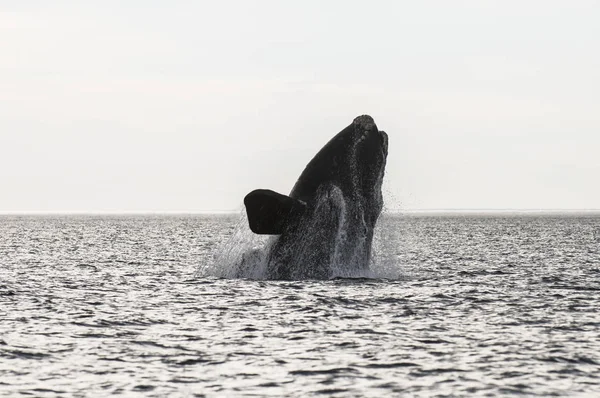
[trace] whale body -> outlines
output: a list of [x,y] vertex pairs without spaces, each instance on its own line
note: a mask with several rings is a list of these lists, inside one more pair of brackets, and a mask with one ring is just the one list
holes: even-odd
[[244,201],[250,229],[257,234],[274,235],[265,247],[264,259],[268,279],[328,279],[336,276],[357,275],[363,276],[368,273],[374,229],[383,206],[382,186],[388,150],[388,137],[385,132],[379,131],[372,117],[363,115],[354,119],[352,123],[332,138],[314,157],[306,166],[289,195],[285,195],[266,189],[257,189],[245,196]]

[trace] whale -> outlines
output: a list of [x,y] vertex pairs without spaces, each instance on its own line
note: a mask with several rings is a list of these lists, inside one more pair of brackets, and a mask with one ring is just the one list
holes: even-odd
[[244,201],[249,228],[254,234],[271,235],[263,249],[263,259],[266,268],[266,278],[275,280],[326,279],[348,276],[365,276],[369,275],[374,230],[383,207],[382,185],[388,152],[388,134],[378,129],[373,118],[366,114],[355,118],[352,123],[330,139],[306,166],[288,196],[268,189],[256,189],[246,195]]

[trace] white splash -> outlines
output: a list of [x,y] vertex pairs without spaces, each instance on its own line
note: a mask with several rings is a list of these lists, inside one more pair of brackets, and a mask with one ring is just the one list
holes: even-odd
[[248,226],[248,221],[244,210],[241,215],[230,237],[218,247],[214,255],[214,260],[212,263],[201,265],[195,273],[195,277],[205,277],[210,276],[231,279],[235,278],[256,279],[265,279],[267,274],[266,269],[266,255],[270,237],[263,235],[258,235],[251,232]]
[[[364,254],[366,238],[361,242],[349,243],[347,233],[349,220],[345,199],[340,190],[330,197],[336,201],[336,207],[340,210],[339,221],[330,259],[331,278],[351,278],[404,279],[405,273],[399,263],[397,253],[401,251],[400,245],[402,240],[398,235],[400,231],[394,227],[394,223],[389,223],[385,214],[381,215],[374,231],[369,267],[364,267],[359,264]],[[197,277],[205,277],[210,276],[229,279],[244,279],[263,280],[268,278],[268,254],[271,246],[278,237],[274,236],[257,235],[250,231],[246,215],[242,214],[231,235],[216,251],[213,263],[200,266],[195,275]],[[307,226],[299,243],[300,253],[294,262],[301,268],[303,258],[310,256],[310,242],[317,238],[314,228],[319,225],[316,221]],[[349,256],[348,249],[353,251]],[[306,275],[310,280],[310,272]]]

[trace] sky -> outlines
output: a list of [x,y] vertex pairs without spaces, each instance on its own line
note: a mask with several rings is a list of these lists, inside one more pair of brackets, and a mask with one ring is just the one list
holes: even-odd
[[360,114],[370,114],[389,137],[389,152],[383,193],[388,210],[469,209],[600,209],[600,1],[510,0],[336,1],[151,1],[34,1],[0,0],[0,212],[191,212],[240,210],[245,193],[260,187],[288,193],[308,161],[333,136]]

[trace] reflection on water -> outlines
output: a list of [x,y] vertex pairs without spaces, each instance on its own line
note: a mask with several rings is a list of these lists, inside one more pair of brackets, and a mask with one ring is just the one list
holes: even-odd
[[196,269],[209,270],[213,255],[234,231],[237,218],[198,216],[107,217],[73,216],[31,217],[0,216],[0,396],[106,395],[153,396],[196,394],[200,396],[306,396],[314,393],[335,396],[494,396],[518,393],[528,396],[577,395],[599,393],[600,350],[600,217],[548,217],[435,217],[429,216],[383,217],[375,243],[374,279],[279,282],[194,276]]

